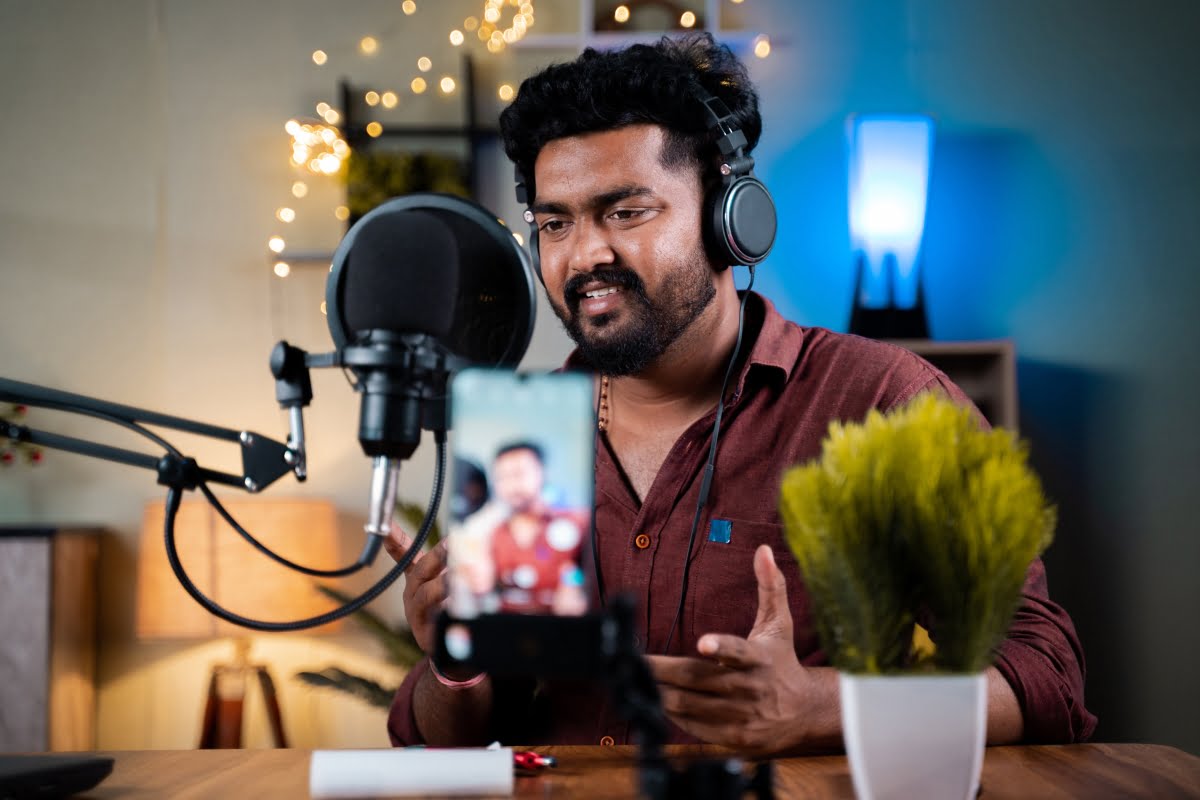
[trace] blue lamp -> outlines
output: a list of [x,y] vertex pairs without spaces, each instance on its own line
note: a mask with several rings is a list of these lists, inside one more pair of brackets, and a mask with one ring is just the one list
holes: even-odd
[[934,132],[933,119],[922,115],[852,115],[848,122],[849,154],[849,215],[851,238],[857,271],[854,302],[850,324],[850,332],[874,338],[927,338],[928,331],[919,269]]

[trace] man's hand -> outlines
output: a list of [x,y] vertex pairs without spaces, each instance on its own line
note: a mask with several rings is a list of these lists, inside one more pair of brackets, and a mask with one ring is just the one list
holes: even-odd
[[[431,654],[437,617],[447,596],[447,591],[444,575],[446,564],[446,543],[444,540],[431,550],[417,555],[406,570],[403,596],[405,615],[418,644],[426,654]],[[399,561],[412,546],[412,540],[394,527],[383,544],[392,559]]]
[[805,744],[823,744],[840,734],[836,675],[829,669],[807,669],[800,664],[794,652],[792,619],[788,605],[785,580],[768,545],[758,547],[753,563],[758,585],[758,608],[754,626],[746,638],[722,634],[706,634],[698,640],[698,651],[707,658],[647,656],[660,688],[665,713],[682,729],[708,742],[756,753],[777,752]]

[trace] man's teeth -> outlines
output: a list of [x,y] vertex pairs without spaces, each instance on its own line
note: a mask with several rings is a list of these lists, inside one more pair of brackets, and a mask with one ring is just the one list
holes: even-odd
[[619,291],[619,287],[610,287],[591,291],[585,293],[588,298],[600,298]]

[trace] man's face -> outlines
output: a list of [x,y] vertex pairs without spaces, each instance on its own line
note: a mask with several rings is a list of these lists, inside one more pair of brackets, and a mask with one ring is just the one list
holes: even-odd
[[498,456],[493,463],[493,478],[497,497],[515,513],[531,510],[540,500],[544,479],[542,464],[536,455],[528,449],[516,449]]
[[660,160],[664,131],[656,125],[633,125],[618,130],[560,138],[542,148],[535,165],[536,196],[532,207],[539,227],[539,248],[543,277],[551,305],[585,358],[594,368],[612,375],[637,374],[673,344],[715,297],[714,273],[703,248],[701,225],[703,197],[700,177],[693,165],[666,168]]

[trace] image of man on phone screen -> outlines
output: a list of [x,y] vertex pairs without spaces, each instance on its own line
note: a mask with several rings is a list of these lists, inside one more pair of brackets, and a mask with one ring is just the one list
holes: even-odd
[[462,521],[461,527],[453,531],[456,548],[450,567],[460,578],[459,583],[470,591],[470,596],[451,600],[455,616],[468,617],[480,613],[545,613],[576,616],[587,610],[582,575],[579,565],[581,548],[588,529],[589,510],[554,507],[547,501],[543,447],[532,441],[517,441],[501,445],[493,459],[491,468],[494,497]]

